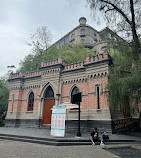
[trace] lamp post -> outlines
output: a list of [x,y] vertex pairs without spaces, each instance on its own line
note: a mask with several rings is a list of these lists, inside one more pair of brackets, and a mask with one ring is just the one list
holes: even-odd
[[8,70],[8,75],[11,75],[9,74],[14,72],[13,71],[12,69],[17,67],[14,66],[16,65],[10,65],[6,67],[11,69],[9,71]]
[[80,126],[80,102],[82,101],[81,96],[81,91],[80,93],[74,94],[72,97],[72,103],[75,104],[75,103],[79,105],[78,114],[78,131],[76,136],[77,136],[81,137]]
[[78,129],[77,136],[80,137],[81,137],[80,126],[80,103],[81,102],[77,103],[79,105],[78,118]]

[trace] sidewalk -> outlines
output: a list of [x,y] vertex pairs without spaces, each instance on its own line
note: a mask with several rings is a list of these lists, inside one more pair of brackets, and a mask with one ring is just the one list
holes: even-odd
[[[75,134],[66,134],[65,137],[62,138],[58,137],[54,137],[50,135],[50,130],[46,129],[27,128],[18,128],[4,127],[0,127],[0,139],[4,139],[11,140],[31,142],[34,143],[34,142],[38,143],[54,145],[59,145],[59,143],[63,145],[89,145],[91,144],[90,139],[90,133],[88,133],[81,131],[82,137],[76,137]],[[109,133],[109,140],[105,142],[106,144],[113,143],[125,143],[134,142],[141,143],[141,137],[130,136],[128,135],[123,135],[113,134]]]

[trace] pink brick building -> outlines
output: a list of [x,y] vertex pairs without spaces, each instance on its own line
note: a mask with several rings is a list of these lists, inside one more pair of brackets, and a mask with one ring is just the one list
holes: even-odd
[[[41,67],[39,71],[28,73],[24,75],[21,73],[14,73],[10,75],[9,80],[9,87],[10,91],[9,98],[8,110],[6,120],[6,126],[23,126],[38,127],[41,122],[41,126],[46,126],[50,124],[51,116],[51,109],[54,105],[58,105],[65,102],[72,102],[72,94],[75,94],[77,92],[82,92],[81,113],[81,128],[88,129],[95,127],[102,128],[111,129],[111,117],[109,109],[108,100],[108,92],[106,88],[108,81],[109,67],[112,62],[111,58],[107,52],[103,52],[105,53],[92,57],[88,56],[84,62],[64,66],[63,62],[61,58],[55,61],[46,62],[42,62]],[[78,125],[76,125],[78,118],[78,110],[71,110],[66,112],[68,117],[66,122],[69,124],[69,129],[73,129]]]

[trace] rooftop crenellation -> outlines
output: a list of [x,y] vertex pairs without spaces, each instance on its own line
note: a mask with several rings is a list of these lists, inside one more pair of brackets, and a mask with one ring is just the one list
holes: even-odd
[[[61,68],[64,70],[62,70],[63,72],[67,71],[80,69],[85,67],[85,65],[87,65],[95,63],[106,60],[110,58],[111,58],[107,51],[104,52],[104,53],[93,56],[87,56],[85,61],[82,61],[80,62],[67,65],[64,65],[63,62],[62,58],[60,56],[57,60],[47,61],[49,62],[43,61],[42,60],[41,67],[42,68],[48,67],[59,64],[63,65],[64,68]],[[27,78],[39,76],[41,75],[41,71],[37,71],[33,72],[27,73],[24,75],[20,72],[18,73],[11,73],[9,77],[9,79],[22,78],[20,77]]]
[[63,64],[62,59],[60,56],[57,60],[47,61],[47,62],[43,60],[41,64],[41,67],[52,66],[52,65]]

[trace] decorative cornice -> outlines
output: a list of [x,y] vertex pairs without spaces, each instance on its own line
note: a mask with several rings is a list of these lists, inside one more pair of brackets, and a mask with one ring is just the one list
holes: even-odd
[[[26,73],[25,76],[20,72],[21,73],[11,73],[9,77],[9,81],[13,79],[25,79],[29,78],[38,77],[46,75],[54,74],[58,73],[58,74],[66,72],[79,70],[83,69],[87,69],[85,68],[90,65],[95,64],[102,62],[107,62],[112,61],[112,59],[106,50],[103,54],[99,54],[95,56],[87,56],[85,61],[84,61],[77,63],[64,66],[61,57],[59,59],[47,62],[43,61],[41,64],[41,66],[40,71],[30,72],[32,73]],[[62,66],[60,67],[59,65],[59,69],[58,66],[56,67],[57,64],[60,65]],[[46,70],[47,67],[51,67],[50,68]],[[54,67],[55,65],[55,69]]]
[[87,75],[87,77],[80,78],[74,79],[69,79],[65,80],[61,83],[63,83],[63,85],[67,85],[77,83],[84,83],[89,81],[90,80],[96,80],[104,78],[107,78],[108,76],[108,72],[103,72],[99,73],[95,73],[90,75]]

